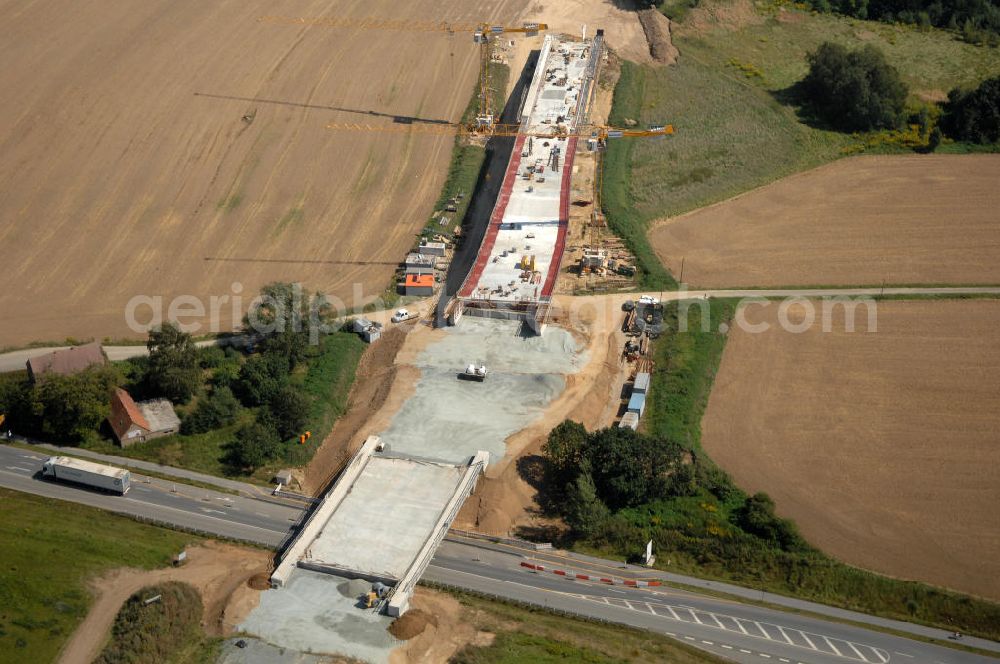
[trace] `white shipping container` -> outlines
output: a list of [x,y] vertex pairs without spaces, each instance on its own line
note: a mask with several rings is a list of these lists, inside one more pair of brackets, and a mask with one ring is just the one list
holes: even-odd
[[43,465],[43,475],[55,478],[62,481],[72,482],[124,495],[130,489],[130,471],[69,457],[56,456],[48,458]]

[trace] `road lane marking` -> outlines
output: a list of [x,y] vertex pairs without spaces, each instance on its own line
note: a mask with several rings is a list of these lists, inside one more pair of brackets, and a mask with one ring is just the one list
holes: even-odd
[[706,640],[702,640],[701,643],[709,645],[714,645],[714,643],[710,641]]
[[857,655],[861,659],[866,662],[870,661],[855,647],[853,643],[847,641],[847,643],[850,647]]
[[733,648],[733,646],[725,644],[721,644],[721,646],[722,648],[732,650]]
[[258,530],[269,533],[281,535],[288,535],[287,531],[279,531],[227,519],[224,519],[206,514],[202,514],[167,505],[163,505],[134,499],[135,498],[126,497],[122,500],[138,504],[145,507],[180,512],[189,516],[197,518],[210,519],[223,522],[232,526],[236,526]]
[[[741,633],[751,638],[762,639],[772,642],[821,653],[832,654],[845,659],[866,664],[887,664],[889,657],[887,652],[866,644],[853,642],[837,637],[829,637],[814,633],[810,635],[800,629],[763,622],[700,610],[687,606],[666,604],[658,602],[641,602],[622,599],[610,602],[607,597],[579,595],[584,599],[593,602],[606,604],[617,608],[650,614],[669,620],[666,611],[677,622],[701,625],[710,628],[735,633]],[[788,634],[797,632],[808,646],[800,644]],[[710,616],[715,625],[700,619],[699,613]],[[756,628],[757,633],[750,633],[743,623],[749,623]],[[728,627],[721,619],[731,621],[737,628]],[[866,655],[867,651],[874,653],[874,659]],[[817,642],[827,644],[822,648],[817,646]],[[836,646],[834,641],[840,641],[841,647]],[[848,654],[848,647],[855,655]]]
[[790,660],[786,658],[779,658],[779,661],[787,663],[791,661]]
[[758,653],[760,657],[765,658],[771,658],[771,656],[772,655],[761,652],[762,653]]
[[34,470],[26,468],[15,466],[6,466],[7,469],[12,470],[16,470],[18,471],[31,473]]
[[914,656],[910,654],[904,653],[899,651],[895,651],[894,650],[895,654],[903,656],[909,658],[914,658]]
[[748,654],[752,653],[751,652],[750,650],[740,648],[740,652]]

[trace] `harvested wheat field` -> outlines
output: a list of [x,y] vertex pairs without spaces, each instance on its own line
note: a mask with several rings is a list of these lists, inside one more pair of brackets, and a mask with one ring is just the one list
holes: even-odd
[[703,444],[708,454],[750,492],[765,491],[774,498],[780,515],[793,518],[808,541],[830,554],[856,566],[1000,600],[1000,511],[1000,407],[1000,346],[995,341],[1000,322],[1000,300],[884,302],[878,303],[877,332],[867,333],[866,308],[858,307],[856,332],[845,332],[843,310],[832,321],[832,332],[824,333],[819,321],[803,334],[788,333],[776,326],[778,305],[745,309],[749,323],[771,323],[770,330],[757,335],[735,328],[728,343],[703,422]]
[[[222,296],[238,281],[245,299],[271,280],[295,280],[351,302],[380,294],[430,212],[445,177],[453,140],[449,135],[330,131],[328,122],[391,124],[395,115],[434,121],[458,121],[474,87],[479,55],[471,35],[424,31],[372,30],[259,21],[261,15],[363,17],[460,22],[517,18],[523,0],[463,0],[444,9],[436,2],[281,0],[115,0],[97,3],[0,0],[0,60],[0,256],[4,287],[0,292],[0,346],[47,338],[125,336],[124,306],[135,295],[164,296],[164,307],[176,295]],[[232,326],[231,305],[221,307],[221,329]],[[377,265],[339,264],[335,261],[374,261]]]
[[916,155],[849,158],[785,179],[736,198],[657,224],[649,237],[662,262],[677,276],[684,261],[683,279],[694,287],[761,287],[816,285],[934,284],[1000,283],[1000,187],[1000,155]]

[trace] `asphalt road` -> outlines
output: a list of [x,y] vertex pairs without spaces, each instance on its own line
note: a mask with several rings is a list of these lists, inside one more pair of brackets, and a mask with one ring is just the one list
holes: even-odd
[[[525,602],[601,620],[620,623],[665,634],[731,660],[758,663],[769,660],[783,664],[828,664],[905,662],[915,664],[995,664],[995,659],[841,623],[669,588],[636,588],[573,580],[547,572],[533,572],[520,566],[525,557],[484,545],[473,546],[448,540],[441,546],[423,578],[427,580]],[[607,570],[598,570],[603,577],[608,575]]]
[[[531,553],[500,544],[451,538],[441,546],[423,577],[427,580],[593,618],[659,632],[734,661],[751,662],[770,660],[782,664],[886,664],[893,661],[917,664],[997,664],[995,659],[838,622],[667,587],[639,588],[573,580],[547,572],[534,572],[520,566],[526,560],[573,572],[609,577],[636,578],[636,568],[623,569],[619,563],[557,551]],[[40,478],[43,454],[0,445],[0,486],[62,500],[66,500],[151,520],[160,523],[279,548],[305,514],[300,508],[195,487],[132,473],[132,489],[124,496],[106,494],[75,485]],[[984,645],[1000,651],[1000,645],[967,638],[969,645]],[[852,614],[872,622],[887,622],[858,614]],[[801,601],[803,608],[820,606]],[[917,632],[926,628],[907,626]]]
[[305,513],[303,509],[231,494],[198,488],[190,485],[132,473],[131,490],[122,496],[95,491],[79,485],[67,484],[41,477],[41,467],[45,457],[34,452],[0,445],[0,486],[47,497],[84,504],[150,520],[164,524],[278,548]]

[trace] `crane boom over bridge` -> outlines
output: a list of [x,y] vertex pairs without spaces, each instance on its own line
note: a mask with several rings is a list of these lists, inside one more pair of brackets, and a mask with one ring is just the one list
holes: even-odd
[[504,34],[523,34],[530,37],[548,29],[548,24],[537,22],[526,22],[519,26],[508,26],[486,22],[466,23],[456,23],[377,18],[355,18],[338,16],[318,17],[298,17],[274,15],[265,15],[258,18],[258,22],[282,25],[294,25],[349,29],[370,29],[418,32],[471,33],[475,43],[480,46],[480,64],[478,89],[479,107],[473,126],[482,129],[494,126],[495,111],[493,107],[490,65],[493,55],[493,46],[496,39]]

